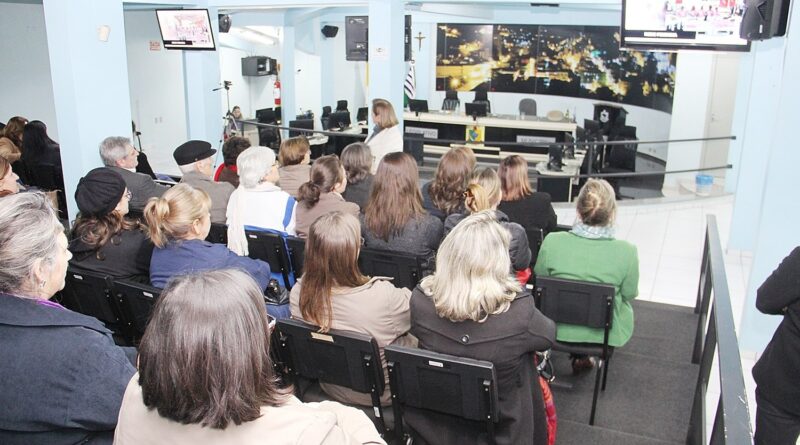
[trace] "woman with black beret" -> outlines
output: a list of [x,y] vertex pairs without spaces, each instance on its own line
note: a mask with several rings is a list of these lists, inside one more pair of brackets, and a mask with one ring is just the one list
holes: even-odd
[[131,196],[122,177],[116,172],[107,168],[98,168],[91,171],[79,181],[75,195],[75,199],[80,212],[73,228],[69,249],[73,255],[70,265],[80,269],[102,273],[117,279],[128,279],[149,284],[149,269],[153,246],[139,223],[125,218],[128,211],[128,204]]

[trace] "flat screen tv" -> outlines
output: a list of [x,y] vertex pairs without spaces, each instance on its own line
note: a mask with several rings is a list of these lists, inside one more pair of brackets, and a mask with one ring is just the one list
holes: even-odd
[[667,50],[689,49],[721,51],[750,51],[750,42],[738,36],[745,5],[745,0],[622,0],[621,41],[621,48]]
[[157,9],[156,13],[163,42],[165,49],[197,50],[215,50],[215,46],[209,13],[207,9]]

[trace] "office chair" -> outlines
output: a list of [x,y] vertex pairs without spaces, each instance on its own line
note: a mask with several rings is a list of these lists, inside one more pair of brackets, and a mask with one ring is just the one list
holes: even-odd
[[487,113],[491,113],[491,105],[488,99],[488,92],[484,89],[475,90],[475,97],[473,103],[486,103],[486,109]]
[[457,91],[453,90],[447,90],[445,98],[443,102],[441,109],[445,111],[454,111],[458,109],[460,105],[460,100],[458,99],[458,95]]
[[612,318],[615,289],[612,285],[548,277],[537,277],[533,295],[542,313],[555,322],[600,329],[604,332],[603,343],[573,343],[556,341],[551,349],[572,354],[583,354],[599,358],[597,369],[589,424],[594,425],[597,401],[599,395],[601,374],[602,372],[602,390],[605,392],[608,367],[614,348],[608,345],[609,335],[612,324]]
[[[636,158],[638,149],[638,145],[636,135],[636,127],[630,126],[623,126],[613,131],[609,138],[610,141],[630,141],[632,142],[620,145],[609,145],[606,150],[607,154],[604,158],[605,164],[600,170],[603,173],[616,173],[635,172],[636,168]],[[631,179],[633,178],[610,177],[606,179],[612,186],[618,198],[623,198],[620,194],[620,185],[626,179]]]
[[535,100],[529,98],[525,98],[520,101],[518,106],[520,115],[531,116],[537,116],[537,104]]
[[337,103],[335,112],[336,111],[348,111],[348,101],[346,100],[338,100]]
[[322,111],[322,117],[326,117],[331,114],[331,106],[323,106]]
[[408,408],[433,411],[484,424],[488,435],[489,443],[495,443],[495,428],[499,415],[497,379],[493,363],[484,361],[458,357],[415,348],[410,348],[390,345],[384,349],[389,375],[393,406],[396,436],[399,443],[406,443],[409,438],[404,429],[403,414]]
[[[319,327],[293,319],[278,319],[276,326],[280,357],[289,377],[298,377],[341,386],[371,396],[372,406],[364,412],[369,414],[381,434],[385,434],[387,430],[387,422],[391,425],[391,419],[385,419],[380,400],[385,388],[385,382],[379,347],[375,339],[368,335],[356,332],[332,329],[324,333],[319,332]],[[297,396],[302,399],[315,394],[303,391],[300,384],[294,386],[302,392]]]

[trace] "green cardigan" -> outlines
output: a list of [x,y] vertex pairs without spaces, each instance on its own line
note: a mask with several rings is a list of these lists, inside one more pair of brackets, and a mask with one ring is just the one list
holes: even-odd
[[[616,347],[623,346],[632,336],[634,325],[634,316],[631,302],[638,294],[639,271],[637,250],[635,246],[625,241],[612,239],[590,239],[581,237],[570,232],[558,232],[550,234],[545,238],[538,255],[534,270],[536,276],[546,276],[602,283],[614,285],[616,289],[613,311],[612,327],[609,338],[609,345]],[[567,324],[559,323],[557,327],[557,340],[568,342],[582,342],[603,343],[603,330]]]

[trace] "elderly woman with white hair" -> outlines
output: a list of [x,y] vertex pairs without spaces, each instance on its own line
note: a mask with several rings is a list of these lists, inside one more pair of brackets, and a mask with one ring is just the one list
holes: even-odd
[[[509,273],[511,266],[509,252],[510,234],[497,221],[493,211],[482,211],[464,218],[444,239],[437,253],[435,273],[423,279],[411,295],[411,334],[417,337],[421,348],[447,354],[492,362],[497,370],[499,398],[499,415],[496,427],[496,444],[517,444],[542,445],[547,443],[548,433],[543,397],[534,361],[534,352],[551,348],[555,335],[555,324],[536,309],[532,295]],[[470,424],[442,414],[408,408],[403,418],[428,443],[484,444],[488,442],[481,423]]]
[[240,154],[237,160],[237,169],[240,180],[240,185],[231,196],[227,207],[228,248],[241,255],[248,255],[245,227],[266,230],[272,230],[289,235],[295,235],[295,199],[276,185],[280,177],[275,154],[271,148],[258,146],[249,148]]
[[50,300],[63,287],[70,254],[63,228],[44,193],[23,193],[4,197],[0,206],[0,331],[0,380],[3,384],[0,394],[0,444],[38,443],[111,443],[126,385],[135,372],[131,360],[136,352],[131,348],[120,348],[114,344],[111,333],[97,319],[73,312]]

